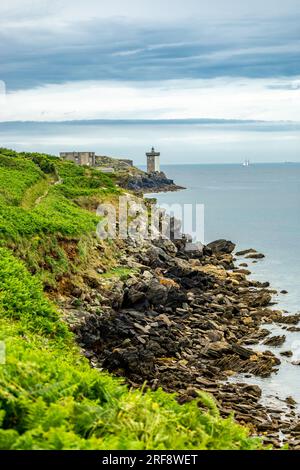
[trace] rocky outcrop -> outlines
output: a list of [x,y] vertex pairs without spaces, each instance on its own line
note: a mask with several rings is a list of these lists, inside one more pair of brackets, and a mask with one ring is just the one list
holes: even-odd
[[267,338],[271,332],[260,327],[263,323],[284,322],[294,324],[300,320],[298,316],[285,317],[282,312],[271,309],[272,291],[268,290],[268,284],[248,280],[243,270],[232,270],[234,244],[225,240],[219,240],[200,250],[197,256],[191,258],[185,248],[188,238],[182,240],[127,241],[120,258],[126,265],[131,264],[139,267],[138,271],[129,276],[126,280],[106,279],[94,286],[88,297],[79,294],[82,301],[80,310],[72,309],[71,329],[76,333],[80,345],[93,366],[106,369],[114,374],[125,378],[131,386],[137,387],[145,384],[153,389],[161,387],[170,392],[177,392],[179,402],[192,400],[200,389],[213,393],[222,415],[227,417],[233,410],[238,421],[249,426],[256,433],[263,433],[265,441],[278,445],[277,430],[289,432],[294,419],[292,405],[282,414],[278,409],[263,407],[260,402],[261,391],[259,387],[237,382],[228,382],[228,378],[240,373],[267,377],[277,370],[281,360],[270,351],[255,351],[251,346],[263,342],[270,347],[284,343],[285,336]]
[[163,172],[157,172],[152,174],[142,173],[121,178],[119,183],[121,187],[138,192],[144,192],[142,193],[151,192],[176,191],[184,188],[175,184],[173,180],[169,179]]
[[257,260],[265,258],[265,255],[256,251],[255,249],[245,249],[247,250],[243,250],[236,253],[236,256],[243,256],[247,259],[252,259]]

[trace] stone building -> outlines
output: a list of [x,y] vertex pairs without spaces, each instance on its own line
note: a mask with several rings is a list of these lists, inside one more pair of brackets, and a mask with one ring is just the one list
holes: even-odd
[[154,147],[152,147],[151,152],[147,152],[146,154],[147,158],[147,173],[152,174],[150,173],[160,172],[160,153],[155,151]]
[[60,157],[65,160],[71,161],[79,165],[95,166],[96,162],[96,159],[95,152],[60,152]]

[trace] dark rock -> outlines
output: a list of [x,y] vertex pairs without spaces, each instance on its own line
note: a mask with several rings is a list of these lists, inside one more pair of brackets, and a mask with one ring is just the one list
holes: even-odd
[[280,352],[280,355],[287,357],[292,357],[293,355],[292,351],[282,351],[284,352]]
[[250,253],[245,256],[246,259],[252,259],[256,260],[265,258],[265,255],[261,253],[253,252]]
[[285,403],[289,403],[288,404],[293,406],[297,404],[297,403],[294,399],[294,398],[290,396],[288,397],[287,397],[285,401],[287,402]]
[[285,324],[293,324],[295,325],[299,323],[300,319],[300,314],[297,314],[293,315],[283,315],[278,321],[278,323]]
[[143,260],[148,262],[149,265],[154,267],[163,266],[165,262],[166,262],[170,260],[170,256],[161,248],[157,246],[152,245],[149,248],[146,252],[144,258],[143,256]]
[[280,346],[285,342],[286,338],[286,336],[284,335],[280,336],[274,336],[265,340],[263,344],[270,346]]
[[158,280],[154,279],[153,278],[148,286],[147,293],[147,299],[151,305],[155,306],[165,304],[168,297],[168,288],[160,283]]
[[[176,256],[178,250],[174,243],[171,240],[163,238],[159,238],[158,240],[154,240],[153,243],[155,246],[163,250],[169,256]],[[160,252],[160,255],[162,255],[162,252]],[[169,258],[165,257],[166,260]]]
[[145,304],[147,301],[146,293],[147,289],[147,287],[145,283],[140,282],[135,285],[132,286],[125,291],[124,296],[123,307],[130,307],[135,306],[139,304]]
[[82,290],[79,286],[75,286],[75,288],[74,286],[71,292],[71,295],[77,298],[78,298],[82,295],[83,291]]
[[167,308],[168,307],[174,308],[187,302],[188,300],[186,292],[180,289],[171,286],[168,290],[167,295],[167,299],[165,304]]
[[241,387],[242,392],[245,392],[256,397],[260,398],[262,394],[262,392],[259,386],[255,385],[250,385],[246,384]]
[[225,240],[226,239],[221,239],[212,242],[207,245],[207,249],[208,247],[212,252],[213,253],[222,253],[231,254],[234,250],[236,245],[233,242]]
[[298,332],[300,331],[300,327],[297,327],[293,326],[288,328],[287,327],[283,327],[286,328],[287,331],[292,332]]
[[191,243],[187,243],[185,247],[185,250],[190,258],[193,259],[198,259],[203,257],[204,253],[204,245],[201,244],[203,243],[197,242],[199,243],[195,243],[189,242]]
[[256,253],[256,250],[252,249],[248,249],[244,250],[241,251],[237,252],[236,251],[236,256],[244,256],[250,253]]
[[206,333],[206,337],[212,342],[218,342],[224,340],[224,333],[220,331],[216,330],[208,330]]
[[254,352],[251,350],[243,347],[237,344],[232,344],[231,347],[232,351],[237,354],[241,357],[247,359],[254,355]]
[[265,291],[262,291],[261,293],[255,294],[249,299],[249,303],[251,307],[263,307],[269,305],[272,299],[272,297],[270,293]]
[[172,190],[185,189],[181,187],[174,184],[174,181],[166,177],[166,175],[162,172],[156,172],[151,174],[143,173],[129,176],[123,179],[124,180],[120,179],[119,184],[121,187],[135,191],[147,191],[151,192],[165,190]]
[[230,351],[230,345],[225,341],[220,341],[212,343],[211,343],[204,349],[203,354],[213,357],[220,357],[225,353]]

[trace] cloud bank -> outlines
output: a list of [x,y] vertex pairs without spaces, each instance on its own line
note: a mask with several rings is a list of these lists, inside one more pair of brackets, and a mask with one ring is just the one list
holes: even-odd
[[214,0],[210,2],[198,0],[173,1],[170,9],[169,2],[160,0],[119,1],[101,2],[92,0],[80,1],[43,1],[12,0],[9,5],[0,5],[0,32],[1,48],[0,61],[1,79],[6,82],[8,89],[23,89],[48,84],[88,80],[140,81],[215,78],[223,76],[256,78],[291,77],[300,75],[300,37],[299,32],[300,4],[298,0],[251,2],[232,0]]
[[300,76],[299,78],[278,80],[260,79],[221,78],[206,80],[175,80],[155,82],[96,82],[92,81],[70,82],[58,85],[48,85],[32,89],[11,91],[6,95],[6,105],[0,108],[0,121],[53,121],[95,119],[195,119],[203,118],[216,119],[259,120],[274,121],[278,120],[293,121],[300,121]]

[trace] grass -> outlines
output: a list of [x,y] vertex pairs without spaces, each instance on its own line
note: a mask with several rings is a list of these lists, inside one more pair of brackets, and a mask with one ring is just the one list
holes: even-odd
[[115,267],[102,274],[101,276],[105,278],[120,278],[121,280],[125,280],[132,274],[136,273],[136,270],[126,267],[123,266],[119,267]]
[[[261,449],[260,440],[248,437],[248,431],[234,422],[233,418],[222,419],[212,398],[200,393],[199,399],[180,406],[175,397],[162,391],[130,390],[118,379],[92,368],[81,352],[55,305],[45,296],[44,287],[51,281],[54,285],[58,278],[70,279],[73,271],[80,272],[78,257],[88,263],[97,219],[94,214],[79,206],[76,198],[84,193],[86,198],[92,198],[94,202],[104,197],[114,197],[118,191],[111,180],[88,169],[66,164],[47,155],[23,154],[1,149],[0,158],[0,341],[5,341],[7,355],[5,364],[0,365],[0,450],[116,449]],[[114,267],[103,276],[127,277],[132,271],[128,267]],[[50,187],[47,195],[36,204],[36,198],[41,196],[50,178],[63,178],[63,184]],[[109,245],[107,253],[111,256],[115,248]],[[104,252],[102,262],[106,261]]]
[[206,395],[199,396],[199,402],[206,407],[206,412],[198,406],[197,400],[180,406],[173,397],[160,390],[155,392],[138,390],[130,390],[117,379],[91,368],[74,343],[72,335],[61,320],[55,308],[44,296],[41,284],[28,273],[23,263],[13,257],[9,251],[2,248],[0,252],[0,283],[1,287],[0,308],[0,340],[5,340],[7,353],[6,364],[0,366],[0,449],[219,449],[255,449],[260,447],[259,441],[248,437],[247,431],[235,423],[232,418],[225,420],[220,418],[214,401]]
[[25,192],[44,177],[42,171],[32,162],[22,158],[17,157],[13,158],[0,154],[0,176],[1,180],[0,191],[0,196],[3,203],[14,205],[20,204]]
[[49,186],[54,183],[54,179],[48,176],[41,179],[36,183],[28,188],[24,194],[21,203],[21,207],[27,210],[34,208],[40,201],[44,196],[46,196],[49,190]]
[[[73,243],[74,237],[79,244],[81,239],[95,232],[99,218],[87,208],[82,207],[78,200],[83,196],[89,199],[93,198],[93,205],[96,207],[106,194],[114,195],[119,192],[109,177],[89,168],[79,167],[70,162],[64,162],[56,158],[45,155],[33,154],[18,154],[12,151],[1,149],[0,154],[0,246],[8,246],[19,256],[26,261],[29,268],[33,274],[38,273],[44,281],[46,287],[55,288],[56,283],[62,276],[74,271],[73,261],[69,259],[68,253],[61,248],[63,240]],[[60,184],[54,185],[53,182],[59,180]]]

